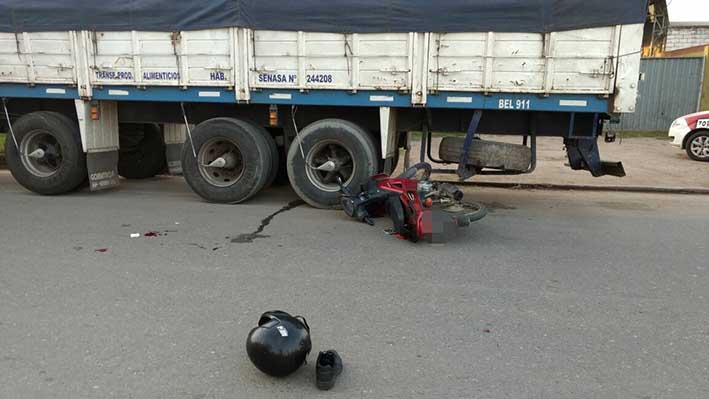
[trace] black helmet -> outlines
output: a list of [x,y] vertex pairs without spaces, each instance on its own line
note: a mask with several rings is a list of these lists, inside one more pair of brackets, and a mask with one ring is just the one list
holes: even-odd
[[282,377],[292,373],[302,365],[311,349],[311,343],[309,327],[302,316],[294,316],[282,311],[270,311],[262,314],[256,327],[249,333],[246,344],[246,349],[249,357],[255,366],[264,373],[277,377]]

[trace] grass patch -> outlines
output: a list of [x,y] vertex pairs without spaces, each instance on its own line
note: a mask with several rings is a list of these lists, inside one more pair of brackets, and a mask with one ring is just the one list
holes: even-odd
[[653,138],[661,140],[669,140],[668,131],[621,131],[617,133],[618,137],[627,138]]
[[[619,138],[627,139],[628,138],[654,138],[660,140],[669,140],[668,133],[667,131],[618,131],[616,133]],[[465,133],[451,132],[433,132],[433,138],[454,137],[465,137]],[[411,141],[420,141],[422,136],[422,132],[411,132]]]
[[6,134],[2,133],[0,133],[0,154],[4,154],[4,149],[6,138]]

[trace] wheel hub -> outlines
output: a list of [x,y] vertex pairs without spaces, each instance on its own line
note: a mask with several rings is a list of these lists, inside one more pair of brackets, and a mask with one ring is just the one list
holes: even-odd
[[310,181],[321,190],[329,192],[336,192],[340,190],[340,180],[343,184],[348,185],[354,176],[355,166],[354,158],[347,148],[340,143],[335,141],[324,141],[311,148],[306,157],[306,162],[309,167],[306,168],[306,174]]
[[208,164],[207,166],[212,168],[233,169],[237,164],[239,160],[233,152],[228,153],[224,154]]
[[56,173],[60,168],[63,162],[61,147],[55,137],[47,131],[43,130],[36,130],[30,132],[23,137],[20,143],[20,151],[22,164],[32,175],[39,177],[48,177]]
[[709,136],[699,136],[694,138],[690,144],[690,149],[693,154],[698,157],[703,158],[709,158]]
[[197,159],[199,171],[203,178],[213,185],[220,187],[228,187],[234,184],[241,178],[244,169],[243,160],[243,156],[237,144],[230,140],[223,138],[213,138],[200,147]]

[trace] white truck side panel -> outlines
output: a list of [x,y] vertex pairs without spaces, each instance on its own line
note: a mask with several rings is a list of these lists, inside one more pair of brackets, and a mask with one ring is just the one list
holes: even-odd
[[616,72],[617,76],[615,83],[615,95],[613,107],[613,111],[619,113],[631,113],[635,111],[637,96],[637,90],[641,57],[640,51],[644,30],[642,24],[636,25],[627,25],[623,27],[619,34],[619,41]]
[[0,33],[0,82],[29,83],[52,83],[78,85],[82,97],[90,97],[94,86],[127,85],[131,86],[222,87],[234,89],[236,100],[248,101],[252,90],[275,88],[279,89],[387,90],[410,92],[413,104],[425,104],[427,93],[444,91],[496,93],[581,94],[615,95],[615,112],[629,112],[634,109],[643,25],[639,24],[585,29],[544,34],[491,32],[484,33],[408,33],[348,34],[278,31],[254,31],[242,28],[230,28],[177,32],[72,32]]
[[170,86],[235,86],[236,73],[234,55],[237,51],[233,29],[226,28],[197,31],[187,31],[178,33],[164,32],[90,32],[88,49],[91,74],[90,78],[93,85],[110,85],[114,84]]
[[[382,89],[405,90],[410,87],[412,58],[410,42],[412,35],[407,33],[349,35],[345,34],[275,31],[255,31],[252,42],[253,67],[250,74],[250,85],[254,88],[328,89],[358,90],[369,89]],[[353,79],[355,68],[358,72],[357,78]]]
[[39,83],[76,84],[76,72],[73,40],[70,32],[35,32],[33,33],[0,33],[0,81],[35,84]]
[[429,59],[429,89],[436,91],[470,91],[536,93],[587,93],[610,94],[610,83],[614,75],[613,62],[617,50],[614,44],[615,33],[622,27],[616,26],[553,33],[548,35],[528,33],[444,33],[433,34]]

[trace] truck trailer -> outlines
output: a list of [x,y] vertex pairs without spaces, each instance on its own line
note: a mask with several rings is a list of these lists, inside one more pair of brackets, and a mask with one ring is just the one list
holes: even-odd
[[[162,172],[182,173],[192,190],[207,201],[234,203],[245,202],[282,175],[305,202],[320,208],[338,207],[341,184],[355,190],[373,174],[393,172],[401,149],[408,149],[411,132],[421,132],[420,160],[456,165],[460,180],[483,174],[530,174],[536,165],[536,137],[557,136],[566,146],[570,168],[590,171],[594,176],[625,175],[621,164],[600,161],[597,142],[606,124],[635,109],[647,1],[517,0],[450,0],[433,2],[424,0],[280,1],[205,0],[198,2],[147,0],[119,3],[78,0],[6,0],[0,3],[0,93],[7,137],[6,160],[16,181],[33,192],[50,195],[70,192],[88,184],[92,191],[118,186],[120,177],[147,178]],[[431,137],[434,131],[465,132],[462,136],[444,138],[434,156]],[[481,134],[519,135],[520,145],[483,140]]]

